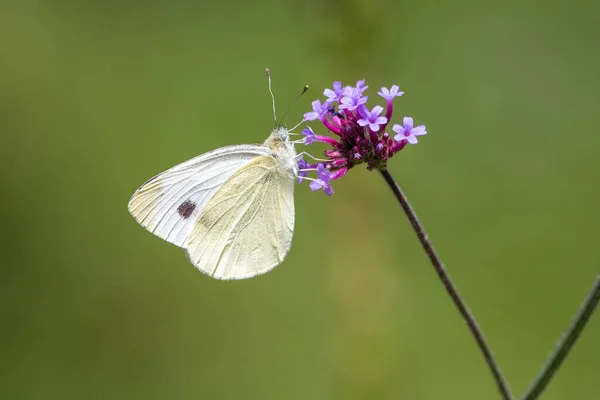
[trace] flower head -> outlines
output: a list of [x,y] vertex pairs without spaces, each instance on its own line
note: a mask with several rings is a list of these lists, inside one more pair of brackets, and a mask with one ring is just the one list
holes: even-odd
[[414,128],[414,123],[413,118],[409,117],[404,117],[403,121],[403,125],[395,124],[391,129],[398,134],[394,136],[394,140],[398,142],[405,140],[410,144],[414,144],[418,143],[417,136],[425,135],[427,133],[425,125],[420,125]]
[[395,85],[393,85],[389,90],[385,87],[382,87],[380,92],[378,92],[378,95],[382,97],[387,101],[391,101],[394,97],[401,96],[405,93],[400,91],[399,90],[399,86]]
[[303,141],[305,145],[309,145],[315,142],[316,141],[316,136],[313,130],[309,127],[307,127],[301,132],[304,137]]
[[[325,89],[324,94],[328,99],[322,104],[318,99],[312,103],[313,111],[305,114],[305,120],[319,120],[332,136],[317,135],[309,126],[301,132],[304,136],[303,142],[308,145],[318,141],[330,147],[323,152],[327,160],[317,164],[309,164],[302,160],[299,163],[299,181],[305,178],[311,180],[310,186],[313,191],[321,189],[328,195],[334,193],[330,182],[342,177],[354,166],[365,163],[368,170],[385,168],[390,157],[404,148],[407,143],[417,143],[417,136],[426,134],[425,125],[414,127],[412,118],[405,117],[402,125],[394,124],[392,130],[397,134],[393,137],[386,131],[393,112],[393,99],[403,94],[395,84],[389,88],[383,87],[378,94],[386,101],[385,115],[381,115],[385,108],[377,104],[370,110],[366,104],[368,97],[364,93],[368,87],[363,80],[359,80],[355,87],[343,87],[341,82],[334,82],[333,89]],[[308,178],[307,174],[316,169],[317,179]]]
[[370,111],[364,106],[359,108],[359,112],[362,118],[357,120],[358,124],[363,127],[368,125],[370,130],[376,132],[380,129],[380,125],[385,125],[387,122],[387,118],[380,115],[384,108],[380,106],[376,106]]
[[365,104],[368,99],[368,96],[362,96],[362,91],[358,88],[350,88],[353,90],[346,89],[346,95],[341,99],[339,109],[346,109],[350,111],[354,111],[355,110],[362,105]]
[[306,146],[315,142],[320,142],[334,145],[333,144],[337,143],[334,139],[327,136],[323,136],[317,135],[314,132],[311,127],[307,127],[301,132],[303,136],[304,134],[303,142]]
[[330,107],[329,101],[325,101],[322,105],[319,100],[314,100],[312,104],[313,111],[304,114],[304,119],[308,121],[319,119],[323,119],[327,113]]
[[303,159],[298,160],[298,183],[302,183],[303,178],[307,176],[309,170],[309,166],[307,162]]
[[362,96],[362,93],[369,87],[364,85],[366,81],[364,79],[362,80],[357,81],[356,86],[356,88]]
[[342,86],[342,85],[341,81],[337,81],[333,83],[333,90],[328,88],[329,89],[325,89],[323,94],[328,97],[328,101],[332,101],[339,102],[344,95],[345,90]]
[[323,189],[324,193],[329,196],[333,194],[334,191],[329,182],[331,178],[331,172],[325,168],[324,164],[318,164],[317,169],[318,179],[312,181],[309,185],[312,191],[317,191],[315,190]]

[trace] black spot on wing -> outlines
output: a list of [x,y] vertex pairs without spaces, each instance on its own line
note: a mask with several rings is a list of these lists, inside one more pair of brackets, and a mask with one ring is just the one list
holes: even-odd
[[188,219],[196,208],[196,204],[190,201],[191,200],[187,200],[179,206],[177,210],[180,216],[184,219]]

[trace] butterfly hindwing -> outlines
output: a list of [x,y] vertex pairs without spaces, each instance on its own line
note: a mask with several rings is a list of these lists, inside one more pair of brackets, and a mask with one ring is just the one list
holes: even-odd
[[293,199],[294,181],[278,169],[278,162],[273,156],[260,156],[243,166],[227,180],[208,202],[199,215],[187,243],[188,256],[194,265],[203,272],[217,279],[244,279],[267,272],[281,263],[291,247],[294,223],[294,203]]

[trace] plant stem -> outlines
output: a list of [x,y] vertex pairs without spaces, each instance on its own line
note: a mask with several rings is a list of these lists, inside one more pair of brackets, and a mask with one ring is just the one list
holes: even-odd
[[512,395],[492,352],[474,318],[453,284],[440,259],[433,248],[424,229],[420,223],[415,212],[410,205],[406,197],[387,169],[379,169],[382,175],[394,193],[408,218],[420,242],[448,293],[468,326],[480,349],[493,376],[500,394],[504,400],[512,400]]
[[584,329],[600,300],[600,274],[594,285],[568,330],[563,336],[557,347],[528,391],[523,398],[525,400],[532,400],[537,399],[552,379],[554,375],[558,370]]

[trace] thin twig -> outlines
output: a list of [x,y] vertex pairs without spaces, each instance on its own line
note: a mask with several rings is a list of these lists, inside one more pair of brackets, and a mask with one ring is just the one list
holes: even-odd
[[478,345],[493,376],[499,391],[504,400],[512,400],[512,395],[492,352],[474,318],[453,284],[440,259],[437,255],[415,213],[401,189],[386,169],[379,170],[392,190],[407,216],[423,248],[427,254],[438,275],[447,291],[469,328]]
[[589,319],[593,313],[600,300],[600,277],[599,275],[591,291],[585,300],[579,311],[568,330],[563,336],[557,347],[528,391],[523,398],[525,400],[535,400],[541,394],[552,379],[571,350],[580,335],[583,331]]

